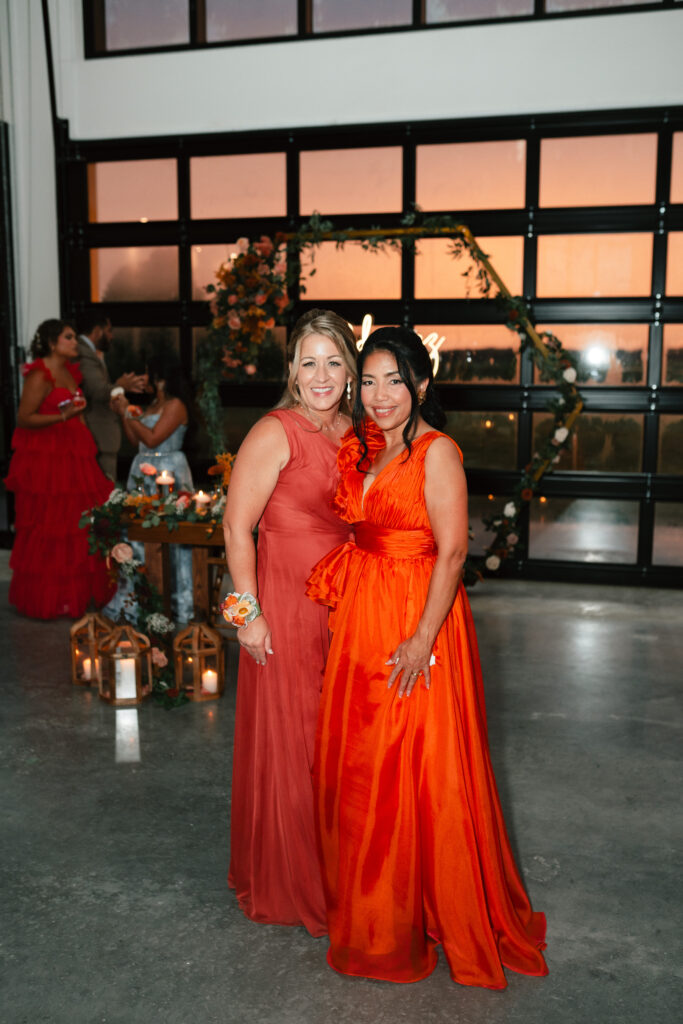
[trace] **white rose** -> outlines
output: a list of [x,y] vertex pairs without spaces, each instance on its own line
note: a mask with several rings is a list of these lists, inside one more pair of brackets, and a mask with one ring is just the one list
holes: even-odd
[[491,571],[496,571],[500,566],[500,558],[495,555],[490,555],[485,561],[485,567]]
[[569,432],[566,427],[559,427],[554,434],[554,439],[559,443],[563,443],[568,436]]
[[515,516],[517,512],[517,508],[514,502],[508,502],[504,507],[503,511],[505,516],[509,518]]
[[563,375],[564,380],[569,383],[575,383],[577,375],[576,371],[572,366],[564,370]]

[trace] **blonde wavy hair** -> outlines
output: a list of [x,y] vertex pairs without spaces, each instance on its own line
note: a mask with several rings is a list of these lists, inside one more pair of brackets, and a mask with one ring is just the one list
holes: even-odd
[[302,343],[305,338],[317,334],[326,336],[334,343],[344,364],[347,373],[351,380],[351,399],[348,400],[345,389],[340,406],[340,411],[350,416],[354,400],[357,378],[356,363],[358,352],[354,335],[350,326],[342,317],[330,310],[313,309],[302,315],[296,323],[288,342],[287,353],[289,364],[289,375],[285,391],[275,408],[282,409],[291,408],[298,404],[302,404],[296,381],[299,371]]

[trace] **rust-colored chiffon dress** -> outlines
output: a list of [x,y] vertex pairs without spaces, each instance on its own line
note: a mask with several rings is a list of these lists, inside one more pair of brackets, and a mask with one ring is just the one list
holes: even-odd
[[273,653],[262,668],[245,652],[240,654],[232,783],[230,883],[246,916],[257,922],[304,926],[317,937],[327,933],[326,914],[314,827],[312,773],[317,719],[325,660],[329,649],[328,612],[305,597],[305,581],[316,561],[349,536],[349,528],[331,509],[337,481],[337,447],[295,410],[277,410],[268,414],[278,418],[286,432],[291,454],[259,523],[257,565],[260,602],[271,628]]
[[[391,667],[385,664],[397,645],[414,632],[426,600],[436,550],[424,499],[424,460],[430,444],[442,434],[434,431],[418,437],[406,462],[402,453],[379,473],[363,497],[363,474],[356,469],[359,443],[347,434],[338,458],[341,480],[336,501],[338,512],[354,526],[355,538],[324,557],[309,578],[309,596],[330,606],[333,637],[325,674],[314,774],[317,822],[330,935],[329,964],[342,973],[409,983],[427,976],[437,964],[436,944],[441,943],[455,982],[500,990],[506,986],[503,966],[528,975],[545,975],[545,916],[533,912],[513,858],[502,815],[489,754],[483,689],[474,624],[463,585],[437,638],[429,692],[420,679],[409,698],[397,698],[398,685],[386,688]],[[371,459],[384,446],[383,435],[370,423],[368,441]]]

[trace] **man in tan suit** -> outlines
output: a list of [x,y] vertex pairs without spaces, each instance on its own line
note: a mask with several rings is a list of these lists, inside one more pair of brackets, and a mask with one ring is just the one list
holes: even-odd
[[120,419],[111,407],[111,387],[119,386],[128,392],[139,393],[144,390],[146,379],[132,372],[125,373],[112,384],[104,357],[112,342],[112,327],[110,319],[103,315],[93,314],[89,320],[84,321],[78,341],[79,363],[83,378],[81,387],[88,404],[85,413],[85,419],[98,447],[98,461],[104,473],[112,482],[116,482],[117,459],[122,437]]

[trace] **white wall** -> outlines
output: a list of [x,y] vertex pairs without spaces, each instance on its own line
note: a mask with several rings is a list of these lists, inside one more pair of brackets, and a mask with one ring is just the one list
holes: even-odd
[[0,0],[0,81],[2,85],[2,118],[9,124],[15,263],[18,341],[26,347],[40,321],[59,314],[58,255],[53,141],[40,0]]
[[54,1],[60,115],[69,119],[72,137],[83,139],[393,121],[486,116],[679,104],[683,102],[683,9],[468,27],[255,45],[199,51],[84,61],[79,0]]

